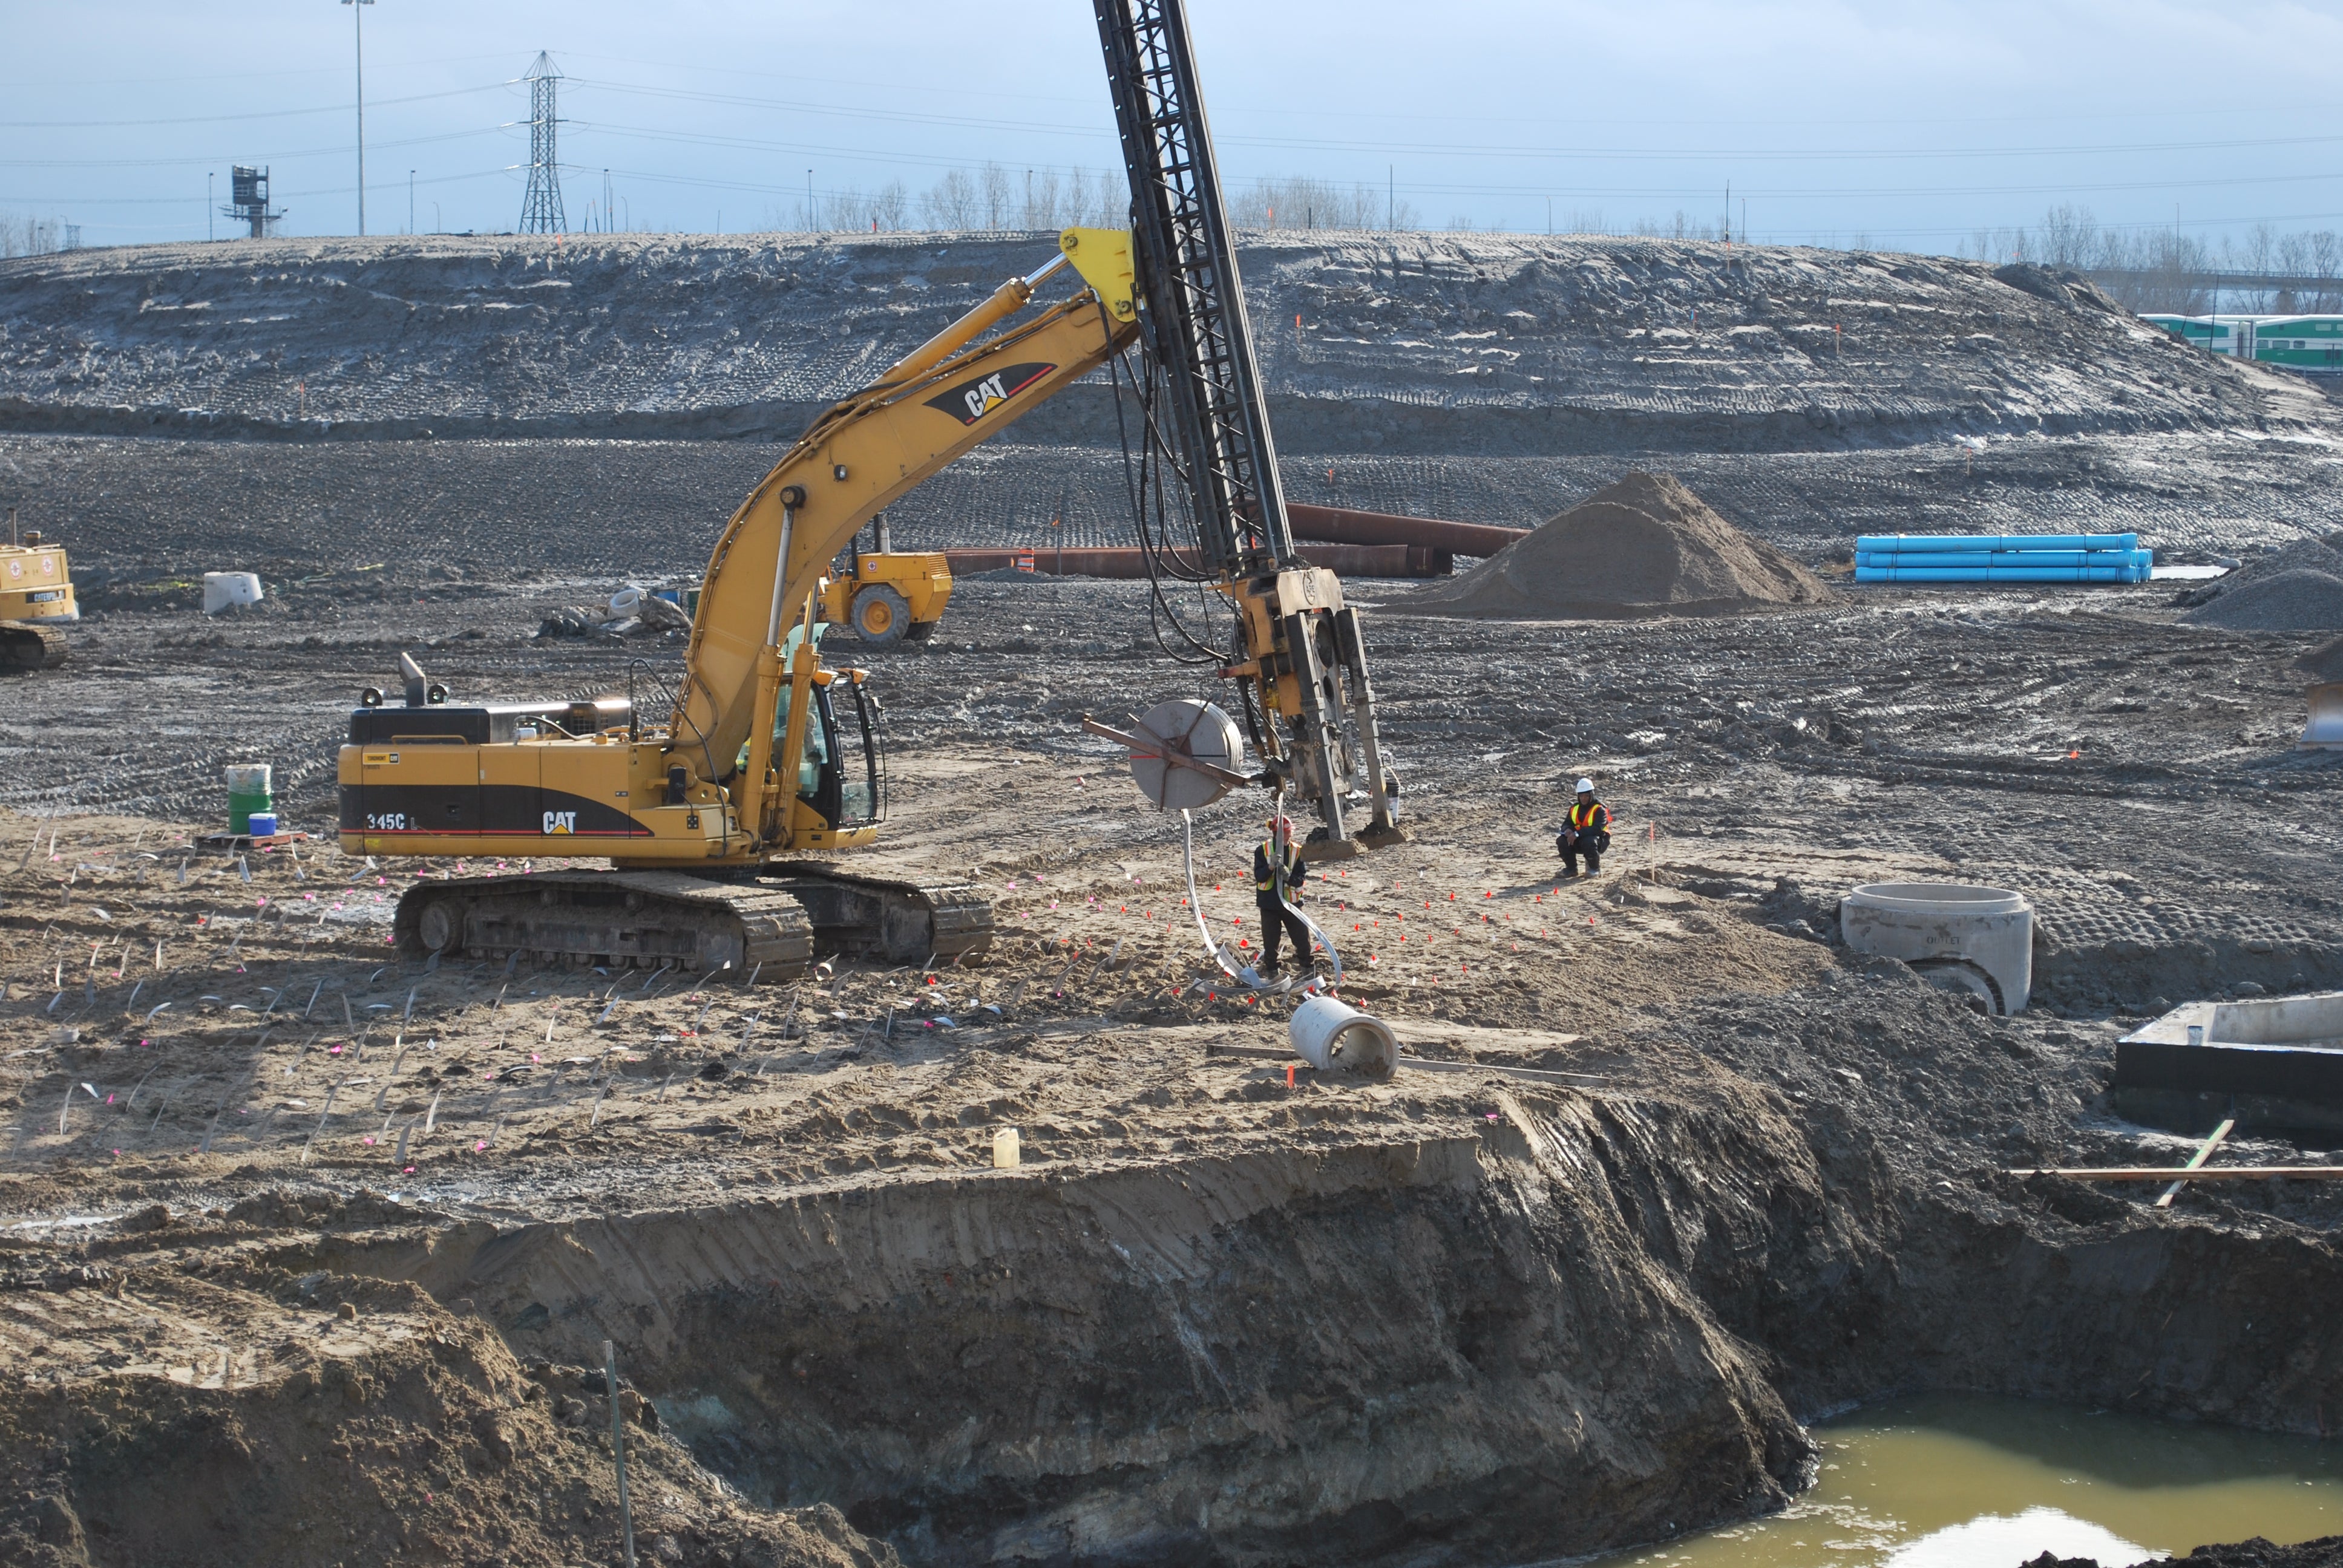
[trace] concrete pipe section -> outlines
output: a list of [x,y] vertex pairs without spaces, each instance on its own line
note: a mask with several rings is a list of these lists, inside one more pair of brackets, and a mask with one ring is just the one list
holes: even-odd
[[1332,997],[1314,994],[1298,1007],[1289,1023],[1289,1038],[1296,1055],[1321,1071],[1346,1071],[1378,1082],[1391,1078],[1398,1061],[1398,1045],[1393,1032],[1383,1021],[1357,1010]]
[[2026,1010],[2031,986],[2033,910],[2026,899],[2015,891],[1972,885],[1926,883],[1880,883],[1859,886],[1841,901],[1842,937],[1853,950],[1903,960],[1932,983],[1975,996],[1994,1014],[2014,1014]]

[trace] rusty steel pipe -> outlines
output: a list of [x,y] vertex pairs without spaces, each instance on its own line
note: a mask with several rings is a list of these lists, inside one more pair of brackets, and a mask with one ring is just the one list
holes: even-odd
[[[1453,565],[1453,552],[1446,548],[1408,544],[1312,544],[1299,552],[1309,564],[1331,569],[1344,578],[1429,578],[1451,575]],[[1035,575],[1134,579],[1148,576],[1141,550],[1134,548],[1061,548],[1036,546],[1031,551]],[[950,548],[941,552],[954,575],[1013,568],[1021,552],[1014,548]]]
[[1527,530],[1288,502],[1287,512],[1291,529],[1296,540],[1363,546],[1404,545],[1427,547],[1458,555],[1489,558],[1527,534]]

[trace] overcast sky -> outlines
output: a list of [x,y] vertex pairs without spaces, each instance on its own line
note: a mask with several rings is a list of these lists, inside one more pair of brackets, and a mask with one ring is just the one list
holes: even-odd
[[[1981,228],[2035,223],[2055,204],[2087,206],[2103,225],[2172,225],[2242,240],[2258,221],[2286,230],[2343,228],[2343,138],[2332,75],[2343,51],[2343,5],[2202,0],[1932,4],[1668,0],[1536,5],[1523,0],[1190,0],[1215,139],[1230,182],[1301,175],[1385,191],[1430,227],[1629,229],[1636,221],[1719,223],[1731,182],[1734,225],[1755,238],[1953,252]],[[508,230],[518,220],[528,148],[524,70],[543,48],[562,70],[560,146],[568,225],[599,222],[605,168],[624,226],[676,230],[802,227],[809,172],[820,213],[836,194],[901,180],[916,194],[954,168],[1120,171],[1091,10],[1071,0],[753,4],[745,0],[381,0],[364,8],[367,231],[396,232],[417,228]],[[269,165],[288,235],[347,234],[357,229],[352,5],[332,1],[0,3],[0,215],[75,221],[88,244],[202,237],[236,162]]]

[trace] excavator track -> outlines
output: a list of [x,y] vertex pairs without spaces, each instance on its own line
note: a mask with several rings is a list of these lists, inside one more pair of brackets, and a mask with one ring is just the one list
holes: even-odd
[[65,662],[68,654],[68,643],[62,633],[48,627],[24,621],[0,622],[0,672],[27,673]]
[[752,883],[712,880],[679,872],[554,870],[519,876],[469,878],[419,883],[403,894],[395,918],[394,939],[404,956],[494,959],[522,955],[551,967],[671,967],[732,980],[791,979],[803,974],[811,962],[816,926],[799,900],[785,891]]
[[766,869],[766,883],[799,900],[812,920],[817,942],[822,949],[897,962],[940,962],[990,947],[994,930],[992,903],[980,890],[963,884],[928,884],[841,869],[828,861],[772,862]]
[[672,967],[713,977],[784,980],[805,973],[816,950],[899,962],[944,961],[989,946],[993,933],[992,905],[975,889],[840,872],[825,863],[797,862],[776,866],[759,882],[716,880],[679,872],[562,870],[417,883],[403,895],[394,922],[394,939],[404,956],[497,960],[518,954],[553,967]]

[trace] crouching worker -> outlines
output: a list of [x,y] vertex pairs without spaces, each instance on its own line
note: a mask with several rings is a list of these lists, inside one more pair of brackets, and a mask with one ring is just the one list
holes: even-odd
[[1266,979],[1278,975],[1281,936],[1292,936],[1301,969],[1306,971],[1312,967],[1312,940],[1308,929],[1286,905],[1300,903],[1300,889],[1306,878],[1304,865],[1292,841],[1291,819],[1278,816],[1266,820],[1269,835],[1256,849],[1252,873],[1262,928],[1262,956],[1255,972]]
[[1582,777],[1576,782],[1576,795],[1565,825],[1556,839],[1557,849],[1565,864],[1565,876],[1578,875],[1578,859],[1584,857],[1588,876],[1599,873],[1601,855],[1610,847],[1611,813],[1595,797],[1593,779]]

